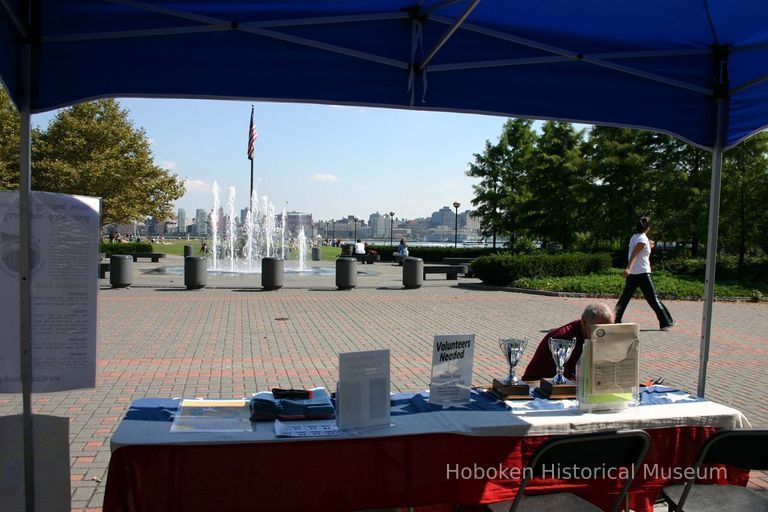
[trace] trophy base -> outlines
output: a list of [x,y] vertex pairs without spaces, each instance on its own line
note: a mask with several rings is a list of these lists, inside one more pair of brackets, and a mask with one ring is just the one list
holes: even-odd
[[496,395],[505,400],[526,399],[524,400],[530,399],[530,387],[526,384],[523,383],[519,384],[505,384],[497,379],[493,379],[492,390]]
[[562,384],[554,384],[554,378],[547,378],[542,380],[541,378],[538,389],[545,397],[552,399],[561,399],[576,398],[576,392],[577,386],[576,382],[568,379]]

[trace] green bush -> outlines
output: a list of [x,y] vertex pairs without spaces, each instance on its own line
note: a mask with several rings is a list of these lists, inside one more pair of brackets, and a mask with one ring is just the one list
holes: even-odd
[[[592,296],[611,297],[618,297],[623,290],[625,280],[621,275],[622,270],[613,268],[607,271],[583,276],[578,276],[521,278],[511,283],[514,287],[548,291],[585,293]],[[702,279],[686,276],[678,276],[662,271],[653,273],[654,284],[661,299],[696,300],[702,300],[704,296],[704,284]],[[768,291],[768,284],[764,282],[748,282],[736,280],[720,280],[715,283],[715,298],[747,298],[755,302],[763,300]],[[634,296],[639,299],[642,293],[638,290]]]
[[101,242],[100,247],[100,252],[106,253],[107,258],[113,254],[140,253],[149,253],[153,252],[153,244],[140,242],[117,243]]
[[[497,253],[503,250],[499,248],[477,247],[466,247],[458,248],[438,246],[409,246],[409,256],[413,257],[422,258],[426,263],[442,262],[443,258],[448,257],[457,257],[474,258]],[[379,254],[382,261],[393,261],[393,254],[396,250],[397,246],[368,244],[368,248],[374,250]]]
[[521,278],[530,278],[548,276],[558,277],[565,276],[582,275],[605,271],[611,267],[611,256],[606,254],[563,253],[561,254],[545,254],[523,255],[501,254],[479,257],[472,263],[472,269],[476,276],[486,283],[497,285],[506,286]]
[[[733,278],[746,277],[759,281],[768,281],[768,257],[751,257],[744,260],[743,268],[739,269],[737,256],[731,255],[717,257],[716,272],[716,278]],[[706,270],[706,260],[702,258],[672,258],[661,261],[655,268],[669,272],[676,275],[703,278]]]

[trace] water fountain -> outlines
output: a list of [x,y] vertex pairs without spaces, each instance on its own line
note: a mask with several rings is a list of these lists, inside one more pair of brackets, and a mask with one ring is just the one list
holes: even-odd
[[[266,195],[262,197],[259,203],[255,189],[251,199],[252,208],[248,209],[242,226],[236,221],[235,210],[236,189],[229,186],[227,190],[226,215],[228,219],[226,225],[219,226],[225,220],[220,218],[221,199],[221,189],[216,181],[212,188],[213,200],[213,210],[211,214],[211,247],[212,257],[209,263],[209,272],[236,273],[261,273],[261,258],[266,257],[280,257],[284,259],[290,254],[291,245],[287,239],[286,224],[287,214],[284,208],[279,217],[275,215],[275,208]],[[293,267],[286,261],[286,272],[305,272],[311,270],[305,264],[308,245],[303,226],[299,231],[295,246],[298,250],[298,266]]]

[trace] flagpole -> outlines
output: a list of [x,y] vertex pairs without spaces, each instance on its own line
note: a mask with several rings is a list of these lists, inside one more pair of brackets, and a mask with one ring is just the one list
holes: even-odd
[[250,161],[250,184],[249,203],[249,207],[252,213],[253,209],[253,203],[252,205],[253,197],[253,188],[254,166],[254,161],[252,158]]

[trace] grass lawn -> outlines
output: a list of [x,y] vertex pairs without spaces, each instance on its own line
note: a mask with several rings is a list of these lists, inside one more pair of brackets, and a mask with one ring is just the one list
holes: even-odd
[[[510,285],[515,287],[548,291],[577,292],[600,296],[608,296],[619,297],[625,284],[621,269],[614,268],[606,272],[581,276],[526,278],[519,279]],[[704,280],[682,276],[678,276],[665,272],[653,272],[653,280],[660,298],[664,299],[703,300],[704,296]],[[715,297],[722,298],[744,298],[757,301],[765,298],[768,294],[768,283],[752,281],[719,280],[715,279]]]

